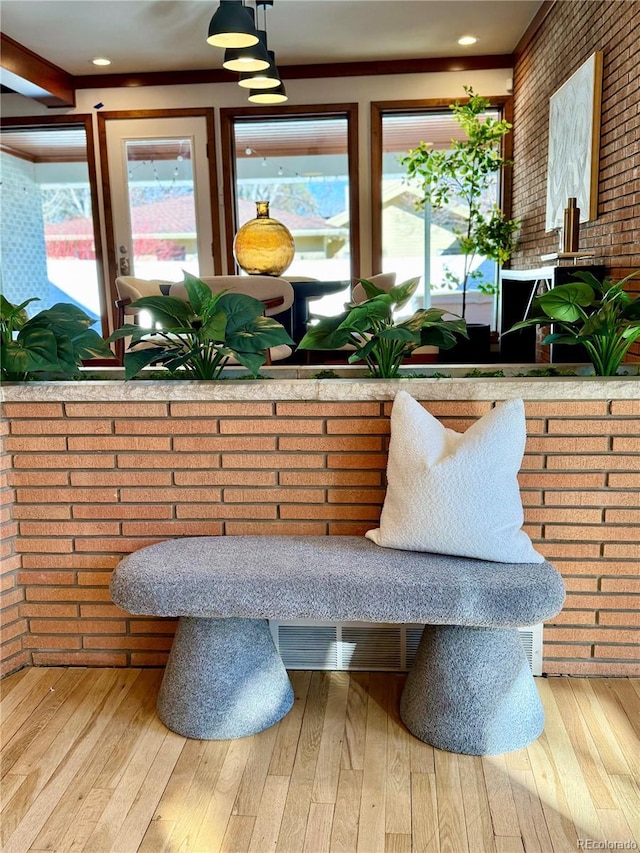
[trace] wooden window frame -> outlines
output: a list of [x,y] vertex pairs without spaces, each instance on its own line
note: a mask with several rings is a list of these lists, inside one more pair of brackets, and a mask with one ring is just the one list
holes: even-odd
[[356,278],[360,271],[359,163],[358,142],[358,103],[345,103],[344,104],[302,105],[275,107],[264,107],[224,108],[220,110],[223,177],[224,223],[226,246],[227,270],[232,273],[236,270],[236,264],[233,254],[233,241],[237,229],[235,147],[234,124],[237,118],[276,119],[297,117],[309,119],[332,116],[338,118],[347,118],[347,148],[349,187],[349,232],[351,256],[351,277]]
[[[370,109],[371,159],[370,187],[371,197],[371,238],[372,268],[382,270],[382,164],[383,158],[382,135],[382,123],[385,115],[437,112],[448,110],[454,99],[427,99],[372,102]],[[512,172],[510,168],[502,170],[499,181],[499,201],[506,218],[511,218],[512,200]],[[500,111],[500,118],[513,123],[513,96],[488,96],[489,106]],[[513,142],[513,132],[503,137],[503,155],[509,162],[512,158]],[[458,98],[462,104],[468,99]]]
[[100,224],[102,213],[99,205],[97,172],[93,126],[91,114],[78,113],[70,115],[40,116],[0,118],[0,128],[52,128],[57,126],[68,127],[84,127],[86,142],[86,159],[88,170],[92,210],[93,232],[97,273],[98,293],[100,304],[100,316],[102,336],[106,338],[109,333],[109,294],[105,285],[104,274],[104,255]]

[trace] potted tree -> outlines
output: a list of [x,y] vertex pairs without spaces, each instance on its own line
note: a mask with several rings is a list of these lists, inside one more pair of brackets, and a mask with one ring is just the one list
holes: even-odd
[[[509,163],[502,154],[502,141],[513,125],[505,120],[497,120],[485,114],[490,104],[488,99],[474,93],[472,87],[464,87],[469,99],[465,103],[457,102],[451,106],[454,117],[467,137],[462,140],[452,140],[449,149],[433,149],[429,143],[422,142],[401,159],[401,163],[406,167],[408,179],[419,181],[422,197],[416,202],[419,210],[429,205],[436,211],[453,202],[463,210],[463,227],[452,226],[463,260],[463,267],[459,275],[448,269],[445,278],[451,287],[461,291],[461,316],[466,319],[468,290],[474,281],[482,282],[482,273],[474,267],[477,258],[485,258],[501,264],[508,260],[514,249],[518,221],[506,217],[498,205],[489,199],[489,189],[496,174]],[[482,292],[497,293],[497,284],[493,282],[477,285]],[[471,340],[478,336],[478,331],[471,323],[468,328]],[[483,337],[486,343],[488,361],[489,326],[485,326]],[[464,349],[457,360],[467,360],[468,348]]]

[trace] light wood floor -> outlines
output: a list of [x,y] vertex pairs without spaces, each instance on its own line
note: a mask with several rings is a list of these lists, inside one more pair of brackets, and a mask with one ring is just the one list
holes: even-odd
[[225,742],[188,740],[165,729],[153,712],[161,672],[154,670],[32,668],[17,673],[2,681],[2,853],[22,851],[116,851],[212,853],[216,851],[357,851],[361,853],[409,853],[413,851],[500,853],[576,853],[580,840],[640,843],[640,681],[621,679],[536,679],[547,713],[546,733],[527,749],[495,757],[469,757],[435,750],[407,734],[396,713],[403,677],[396,674],[292,673],[297,699],[292,711],[276,726],[253,737]]

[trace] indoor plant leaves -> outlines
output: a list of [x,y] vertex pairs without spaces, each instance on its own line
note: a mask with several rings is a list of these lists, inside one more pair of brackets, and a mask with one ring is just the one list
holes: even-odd
[[553,323],[552,331],[543,339],[543,343],[583,344],[598,376],[612,376],[616,374],[629,348],[640,336],[640,297],[632,295],[624,290],[625,285],[640,274],[637,270],[616,283],[607,278],[601,282],[590,272],[577,272],[574,276],[576,281],[558,286],[536,298],[532,304],[533,315],[514,325],[507,333],[535,325],[548,326]]
[[181,376],[187,379],[217,379],[232,358],[245,367],[256,377],[266,360],[269,347],[294,343],[283,326],[272,318],[263,317],[264,304],[249,295],[224,291],[214,293],[203,281],[185,271],[184,283],[188,298],[184,300],[169,296],[144,297],[132,303],[134,308],[144,308],[151,314],[151,324],[146,327],[127,324],[113,333],[109,339],[130,338],[128,350],[124,357],[125,375],[128,380],[136,376],[149,364],[162,364],[172,375]]
[[[441,209],[455,200],[465,208],[464,227],[451,229],[457,238],[460,251],[464,256],[464,265],[460,276],[449,272],[447,279],[462,290],[462,318],[466,315],[467,290],[477,274],[474,270],[474,261],[477,255],[503,264],[513,252],[518,221],[507,218],[502,210],[495,204],[487,207],[486,194],[495,174],[510,163],[502,154],[501,145],[503,137],[511,130],[512,125],[506,120],[496,120],[485,114],[490,105],[490,100],[476,94],[471,87],[464,87],[469,99],[464,104],[458,101],[451,105],[453,116],[465,134],[466,139],[452,140],[448,149],[434,148],[428,143],[422,142],[402,157],[401,162],[406,168],[408,178],[417,182],[422,195],[417,204],[418,209],[424,209],[428,204],[434,210]],[[481,289],[485,292],[495,292],[495,286],[485,284]]]
[[112,358],[113,354],[99,334],[90,327],[95,321],[77,306],[67,303],[56,303],[50,308],[39,312],[29,319],[25,309],[28,304],[39,299],[33,298],[14,306],[0,294],[0,345],[1,375],[4,380],[15,381],[47,377],[51,374],[63,378],[70,378],[77,375],[83,360],[95,358]]
[[338,349],[349,346],[355,350],[348,358],[349,363],[364,361],[374,376],[381,378],[394,378],[398,376],[402,361],[420,346],[432,345],[447,349],[456,344],[456,334],[466,336],[466,322],[460,318],[442,319],[445,312],[439,309],[421,309],[405,320],[396,321],[393,315],[394,310],[407,303],[417,288],[419,278],[413,278],[386,292],[367,280],[360,280],[368,299],[360,303],[346,305],[343,314],[321,318],[317,324],[309,328],[299,345],[299,349],[313,350]]

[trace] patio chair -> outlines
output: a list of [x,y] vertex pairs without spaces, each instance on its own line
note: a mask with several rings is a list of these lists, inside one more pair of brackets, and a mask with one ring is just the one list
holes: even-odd
[[[131,307],[131,303],[145,296],[152,296],[167,295],[173,282],[159,279],[148,280],[132,276],[116,277],[115,284],[118,299],[115,300],[114,329],[121,328],[128,321],[137,324],[141,309]],[[115,356],[122,365],[125,350],[130,340],[122,338],[115,342]]]

